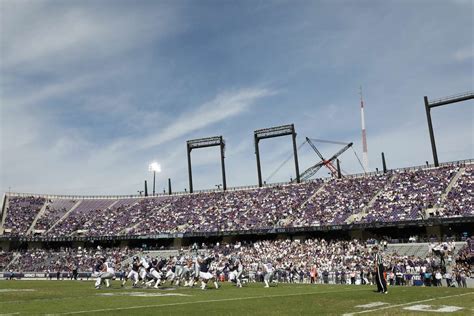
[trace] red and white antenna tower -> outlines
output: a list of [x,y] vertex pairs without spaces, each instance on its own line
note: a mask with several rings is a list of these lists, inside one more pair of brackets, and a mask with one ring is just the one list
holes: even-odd
[[368,151],[366,133],[365,122],[364,105],[362,93],[362,87],[360,87],[360,97],[361,117],[362,137],[363,154],[362,159],[363,157],[363,165],[365,170],[363,171],[367,172],[369,171]]

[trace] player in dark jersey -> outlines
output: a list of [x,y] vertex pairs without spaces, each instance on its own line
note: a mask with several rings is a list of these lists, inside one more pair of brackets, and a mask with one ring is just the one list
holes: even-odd
[[99,257],[94,267],[94,274],[93,274],[96,278],[95,288],[99,290],[102,282],[101,276],[105,271],[106,273],[106,266],[104,265],[105,261],[105,258],[101,257]]
[[228,267],[230,273],[229,275],[232,282],[236,283],[237,288],[238,287],[242,287],[242,282],[241,284],[242,279],[243,269],[243,265],[240,259],[241,258],[233,257],[230,261]]
[[146,283],[147,286],[151,286],[152,283],[155,282],[154,288],[158,288],[159,284],[160,286],[161,277],[159,263],[161,262],[156,258],[152,258],[154,259],[151,259],[146,270],[147,272],[147,277],[151,280]]
[[133,287],[137,287],[137,286],[139,279],[139,272],[141,267],[141,263],[139,258],[138,256],[134,256],[132,260],[132,264],[131,269],[126,278],[125,277],[122,283],[122,287],[127,283],[125,282],[129,279],[132,280],[133,284]]
[[198,259],[198,263],[200,268],[199,276],[201,280],[201,288],[203,291],[206,287],[207,283],[209,280],[213,280],[215,288],[217,289],[219,288],[216,277],[210,272],[211,265],[212,261],[216,258],[212,257],[207,257],[207,258],[199,260]]

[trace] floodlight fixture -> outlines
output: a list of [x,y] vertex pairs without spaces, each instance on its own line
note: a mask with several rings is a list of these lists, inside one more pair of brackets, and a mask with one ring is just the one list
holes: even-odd
[[155,161],[149,164],[149,171],[156,172],[161,172],[161,165],[157,162]]
[[152,171],[153,173],[153,196],[155,196],[155,188],[156,176],[156,172],[161,172],[161,166],[158,162],[154,161],[149,164],[149,171]]

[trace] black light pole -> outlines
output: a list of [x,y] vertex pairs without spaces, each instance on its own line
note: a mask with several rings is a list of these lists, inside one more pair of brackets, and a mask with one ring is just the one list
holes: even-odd
[[384,152],[381,153],[382,158],[383,172],[383,173],[387,173],[387,169],[385,157]]
[[149,171],[153,171],[153,196],[155,196],[156,178],[156,172],[161,172],[161,165],[156,162],[152,162],[149,166]]
[[155,189],[156,175],[156,171],[153,171],[153,196],[155,196]]
[[262,188],[262,178],[260,160],[259,145],[259,141],[263,139],[271,138],[290,135],[292,136],[293,148],[293,153],[295,166],[296,180],[297,183],[300,183],[300,179],[298,159],[296,141],[296,137],[297,135],[295,131],[294,124],[288,124],[290,125],[285,125],[267,128],[256,130],[254,132],[254,141],[256,158],[257,166],[258,186]]
[[341,172],[340,163],[339,159],[336,159],[337,167],[337,178],[340,179],[341,179],[342,175]]
[[225,142],[222,136],[212,136],[214,137],[209,137],[197,139],[189,140],[187,142],[187,154],[188,166],[189,188],[189,193],[193,193],[192,165],[191,158],[191,151],[194,149],[210,147],[216,146],[220,146],[221,159],[221,163],[222,179],[223,189],[225,190],[227,189],[226,182],[225,165],[224,161],[225,155],[224,156],[225,150]]
[[452,96],[445,97],[440,99],[429,101],[428,97],[424,95],[424,102],[427,119],[428,128],[430,139],[433,157],[434,166],[437,167],[439,166],[438,156],[437,151],[434,133],[432,121],[431,116],[431,109],[441,106],[465,101],[469,100],[474,99],[474,92],[470,91],[471,92],[467,92]]

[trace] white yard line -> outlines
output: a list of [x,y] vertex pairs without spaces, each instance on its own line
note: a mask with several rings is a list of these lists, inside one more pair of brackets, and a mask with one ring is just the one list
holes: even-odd
[[368,313],[374,312],[387,309],[409,305],[426,302],[437,300],[445,299],[455,297],[470,295],[474,294],[474,292],[468,292],[470,293],[466,293],[455,295],[453,295],[441,297],[436,297],[428,299],[416,301],[414,301],[407,303],[392,305],[387,306],[374,309],[370,310],[366,310],[357,312],[343,314],[343,316],[350,316],[359,314]]
[[49,314],[50,315],[63,315],[80,314],[87,313],[108,312],[126,310],[130,310],[146,308],[164,307],[186,305],[209,303],[244,300],[261,299],[265,298],[286,297],[293,296],[312,295],[334,293],[351,292],[360,290],[352,289],[353,290],[335,291],[314,292],[274,295],[254,296],[250,297],[230,298],[223,299],[203,300],[198,301],[182,302],[162,304],[147,305],[135,306],[116,308],[98,309],[94,310],[88,310],[68,312],[63,313]]

